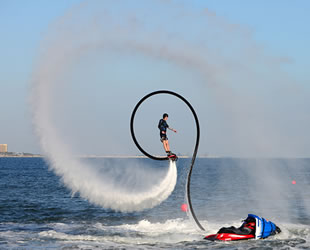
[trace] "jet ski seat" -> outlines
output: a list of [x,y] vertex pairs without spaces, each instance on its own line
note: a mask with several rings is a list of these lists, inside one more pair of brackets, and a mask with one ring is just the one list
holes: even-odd
[[234,227],[235,226],[227,227],[223,227],[217,232],[220,233],[225,233],[243,235],[255,235],[255,224],[256,226],[255,218],[247,218],[242,225],[238,228]]

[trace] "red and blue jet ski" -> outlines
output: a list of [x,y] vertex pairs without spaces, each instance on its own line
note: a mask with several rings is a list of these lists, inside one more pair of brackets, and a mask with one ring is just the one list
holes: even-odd
[[221,228],[216,234],[212,234],[205,237],[204,239],[213,241],[217,240],[224,241],[230,241],[250,239],[263,239],[281,232],[280,228],[278,227],[272,222],[260,217],[253,214],[248,214],[248,217],[244,220],[242,225],[238,228],[234,227],[235,226]]

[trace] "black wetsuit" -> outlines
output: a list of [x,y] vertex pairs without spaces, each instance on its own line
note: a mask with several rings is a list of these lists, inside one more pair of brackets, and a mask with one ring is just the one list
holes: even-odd
[[164,119],[160,119],[158,126],[158,127],[160,130],[160,139],[161,141],[166,140],[168,139],[166,134],[167,130],[168,127],[169,129],[169,126],[165,120]]

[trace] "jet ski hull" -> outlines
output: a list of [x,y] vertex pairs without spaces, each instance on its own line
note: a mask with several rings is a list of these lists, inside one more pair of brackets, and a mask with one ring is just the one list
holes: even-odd
[[230,241],[243,240],[252,239],[256,237],[253,235],[240,235],[228,233],[220,233],[218,234],[212,234],[205,237],[204,239],[212,241],[218,240],[223,241]]

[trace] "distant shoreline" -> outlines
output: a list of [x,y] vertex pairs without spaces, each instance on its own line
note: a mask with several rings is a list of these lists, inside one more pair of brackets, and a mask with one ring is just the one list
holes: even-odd
[[[96,158],[117,159],[144,159],[148,158],[147,156],[139,155],[76,155],[75,158],[83,158],[87,159],[88,158],[92,159],[91,158],[95,159]],[[204,159],[229,159],[227,158],[234,159],[310,159],[310,157],[241,157],[219,156],[215,156],[209,155],[211,156],[197,156],[197,159],[201,158]],[[8,154],[4,153],[0,153],[0,158],[44,158],[47,156],[38,154],[20,153],[15,153],[17,154],[11,153]],[[192,157],[190,156],[182,155],[178,156],[178,158],[185,159],[189,159]],[[164,155],[155,155],[158,157],[164,157]]]
[[[107,156],[101,155],[77,155],[76,158],[107,158],[118,159],[116,158],[125,159],[132,159],[149,158],[146,156],[138,155],[131,155],[133,156],[127,155],[105,155]],[[42,158],[46,157],[46,156],[38,154],[25,154],[21,153],[13,154],[12,153],[8,154],[4,153],[0,153],[0,158]],[[196,158],[219,158],[221,157],[213,156],[199,156]],[[191,156],[181,155],[177,157],[179,158],[183,158],[184,159],[191,158]],[[160,157],[164,157],[162,156],[157,156]]]
[[[145,156],[109,156],[91,155],[82,155],[80,156],[74,156],[77,158],[125,158],[123,159],[132,158],[149,158]],[[43,158],[47,156],[41,155],[25,155],[21,154],[11,155],[0,154],[0,158]],[[187,156],[178,156],[178,158],[190,158]],[[162,157],[164,156],[160,156],[158,157]]]
[[6,154],[0,153],[0,158],[39,158],[44,157],[43,155],[35,154]]

